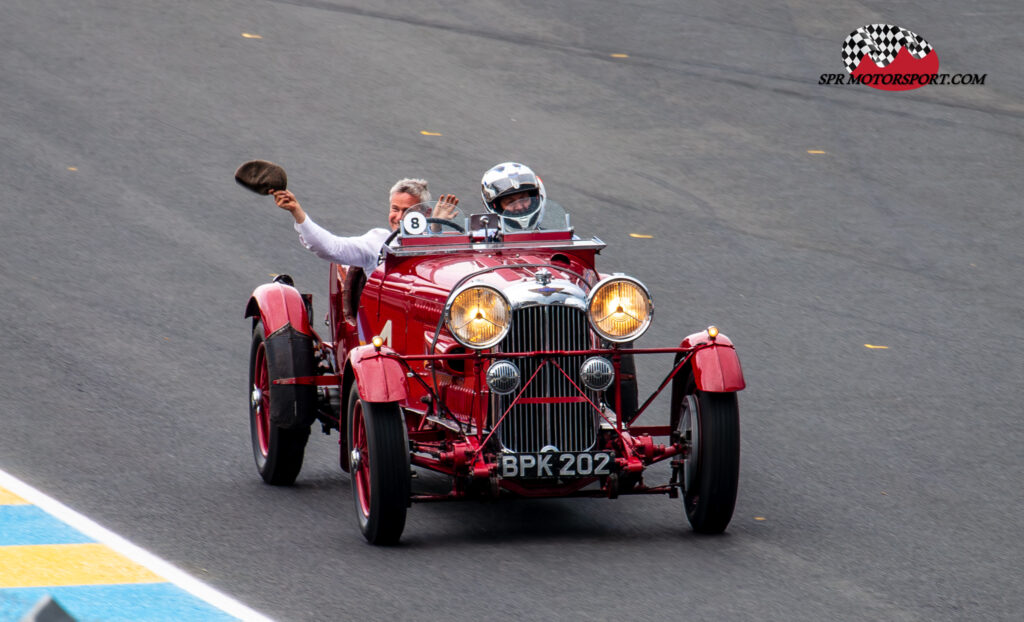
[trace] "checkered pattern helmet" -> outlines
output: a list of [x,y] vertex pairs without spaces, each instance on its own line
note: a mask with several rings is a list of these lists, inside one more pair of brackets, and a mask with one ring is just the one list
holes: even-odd
[[869,55],[878,67],[885,67],[894,61],[901,48],[905,46],[914,58],[923,59],[933,49],[925,40],[915,33],[900,27],[886,24],[870,24],[862,27],[850,34],[844,42],[842,55],[846,70],[851,74],[859,65],[865,55]]
[[[546,201],[546,193],[542,180],[528,167],[522,164],[513,162],[505,162],[492,167],[483,176],[481,183],[481,196],[487,210],[513,222],[523,229],[535,228],[543,217]],[[533,199],[529,208],[514,215],[505,215],[497,199],[524,191],[528,191]]]

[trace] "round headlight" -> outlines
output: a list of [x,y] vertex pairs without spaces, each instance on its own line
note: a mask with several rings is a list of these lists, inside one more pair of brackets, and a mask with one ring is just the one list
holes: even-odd
[[494,288],[486,286],[471,286],[463,290],[453,297],[446,312],[446,322],[451,333],[462,345],[475,349],[489,348],[502,340],[509,329],[511,316],[511,306],[502,294]]
[[650,324],[653,311],[653,305],[649,293],[641,283],[629,277],[618,276],[606,279],[598,283],[591,292],[588,299],[588,315],[591,325],[600,336],[612,342],[625,342],[634,340],[644,333]]

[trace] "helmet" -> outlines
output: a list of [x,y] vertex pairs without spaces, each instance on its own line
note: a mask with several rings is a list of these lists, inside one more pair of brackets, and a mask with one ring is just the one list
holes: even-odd
[[[546,193],[542,180],[528,167],[522,164],[513,162],[506,162],[494,166],[485,173],[481,182],[481,196],[487,210],[498,215],[524,229],[535,228],[543,217],[546,201]],[[500,204],[500,198],[526,191],[532,199],[528,209],[506,214]]]

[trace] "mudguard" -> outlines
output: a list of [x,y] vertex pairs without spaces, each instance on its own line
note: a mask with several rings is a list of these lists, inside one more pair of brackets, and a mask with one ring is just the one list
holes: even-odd
[[[290,378],[316,375],[314,335],[309,322],[307,306],[300,293],[292,286],[279,282],[263,284],[253,292],[247,307],[245,317],[259,318],[263,324],[269,379],[271,383],[279,378]],[[317,400],[316,387],[312,385],[275,385],[271,384],[270,416],[272,424],[287,429],[307,427],[315,420],[317,412]]]
[[245,317],[259,317],[263,321],[265,336],[267,337],[289,324],[299,333],[310,336],[314,334],[310,325],[306,302],[296,288],[285,282],[277,281],[261,285],[254,290],[246,308]]
[[710,344],[695,351],[691,363],[697,389],[707,392],[732,392],[742,390],[746,386],[738,356],[730,339],[725,334],[719,334],[713,341],[706,330],[688,336],[681,342],[680,347],[689,348],[699,345]]
[[[301,334],[290,325],[286,325],[265,338],[265,344],[271,383],[280,378],[291,378],[316,375],[316,371],[313,338],[308,335]],[[286,429],[291,429],[310,425],[317,417],[317,400],[316,387],[312,385],[275,385],[271,384],[270,417],[273,424]]]
[[404,401],[408,395],[408,383],[404,367],[396,360],[382,355],[387,354],[392,355],[396,354],[394,350],[384,347],[378,352],[373,345],[364,345],[352,349],[349,355],[349,364],[354,374],[361,399],[367,402],[389,402]]

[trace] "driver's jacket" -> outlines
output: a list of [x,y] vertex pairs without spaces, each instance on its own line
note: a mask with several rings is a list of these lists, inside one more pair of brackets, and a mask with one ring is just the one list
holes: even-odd
[[346,237],[336,236],[314,222],[308,215],[303,222],[294,224],[294,228],[299,234],[301,244],[320,258],[344,265],[362,268],[367,276],[376,268],[382,246],[391,232],[383,228],[375,228],[360,236]]

